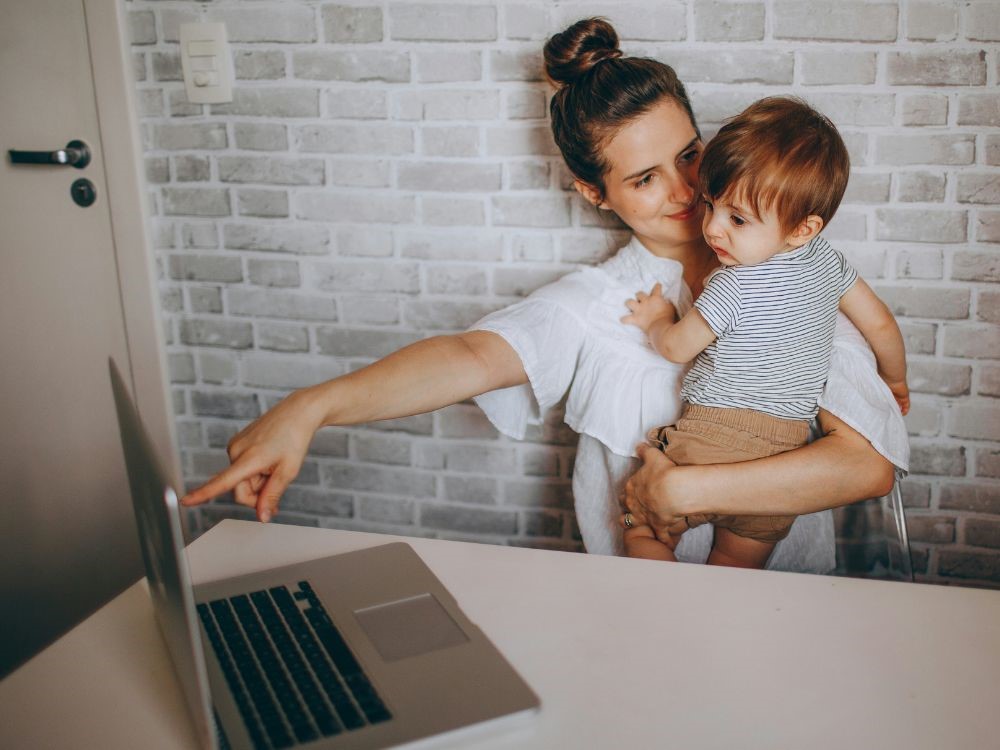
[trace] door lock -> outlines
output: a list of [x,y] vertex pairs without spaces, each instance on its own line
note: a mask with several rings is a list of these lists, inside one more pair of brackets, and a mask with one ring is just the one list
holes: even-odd
[[91,162],[91,153],[87,144],[79,140],[73,140],[68,143],[65,148],[54,151],[31,151],[9,150],[10,162],[16,164],[33,164],[71,166],[81,170]]

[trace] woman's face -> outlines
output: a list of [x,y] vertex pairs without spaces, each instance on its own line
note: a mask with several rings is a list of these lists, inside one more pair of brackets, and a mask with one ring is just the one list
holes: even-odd
[[605,194],[602,201],[596,189],[579,182],[576,188],[591,202],[601,208],[613,210],[633,231],[646,248],[655,253],[668,255],[679,246],[701,238],[703,206],[698,185],[697,171],[703,146],[686,112],[672,100],[665,100],[620,129],[605,148],[604,154],[611,168],[605,176]]

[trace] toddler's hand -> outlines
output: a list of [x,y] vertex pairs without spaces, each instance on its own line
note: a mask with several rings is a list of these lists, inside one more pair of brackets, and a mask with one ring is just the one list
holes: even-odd
[[627,300],[625,304],[632,314],[624,316],[620,319],[622,323],[634,325],[640,328],[646,334],[653,322],[662,318],[666,318],[673,323],[676,319],[676,309],[671,302],[663,298],[661,283],[656,283],[648,295],[642,291],[637,292],[635,298]]
[[901,412],[904,416],[908,413],[910,406],[910,399],[908,386],[905,380],[899,381],[889,381],[885,381],[897,402]]

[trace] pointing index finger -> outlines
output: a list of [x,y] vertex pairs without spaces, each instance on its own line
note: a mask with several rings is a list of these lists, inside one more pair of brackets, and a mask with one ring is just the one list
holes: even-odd
[[198,505],[233,489],[242,481],[262,472],[263,467],[258,466],[254,463],[237,461],[204,484],[185,495],[181,500],[181,504],[185,506]]

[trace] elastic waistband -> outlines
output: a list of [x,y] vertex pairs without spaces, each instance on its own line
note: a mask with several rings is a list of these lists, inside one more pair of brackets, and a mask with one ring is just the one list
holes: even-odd
[[751,409],[712,407],[694,404],[686,404],[680,419],[701,420],[748,432],[774,442],[803,444],[807,441],[810,430],[810,422],[803,420],[796,420],[777,417]]

